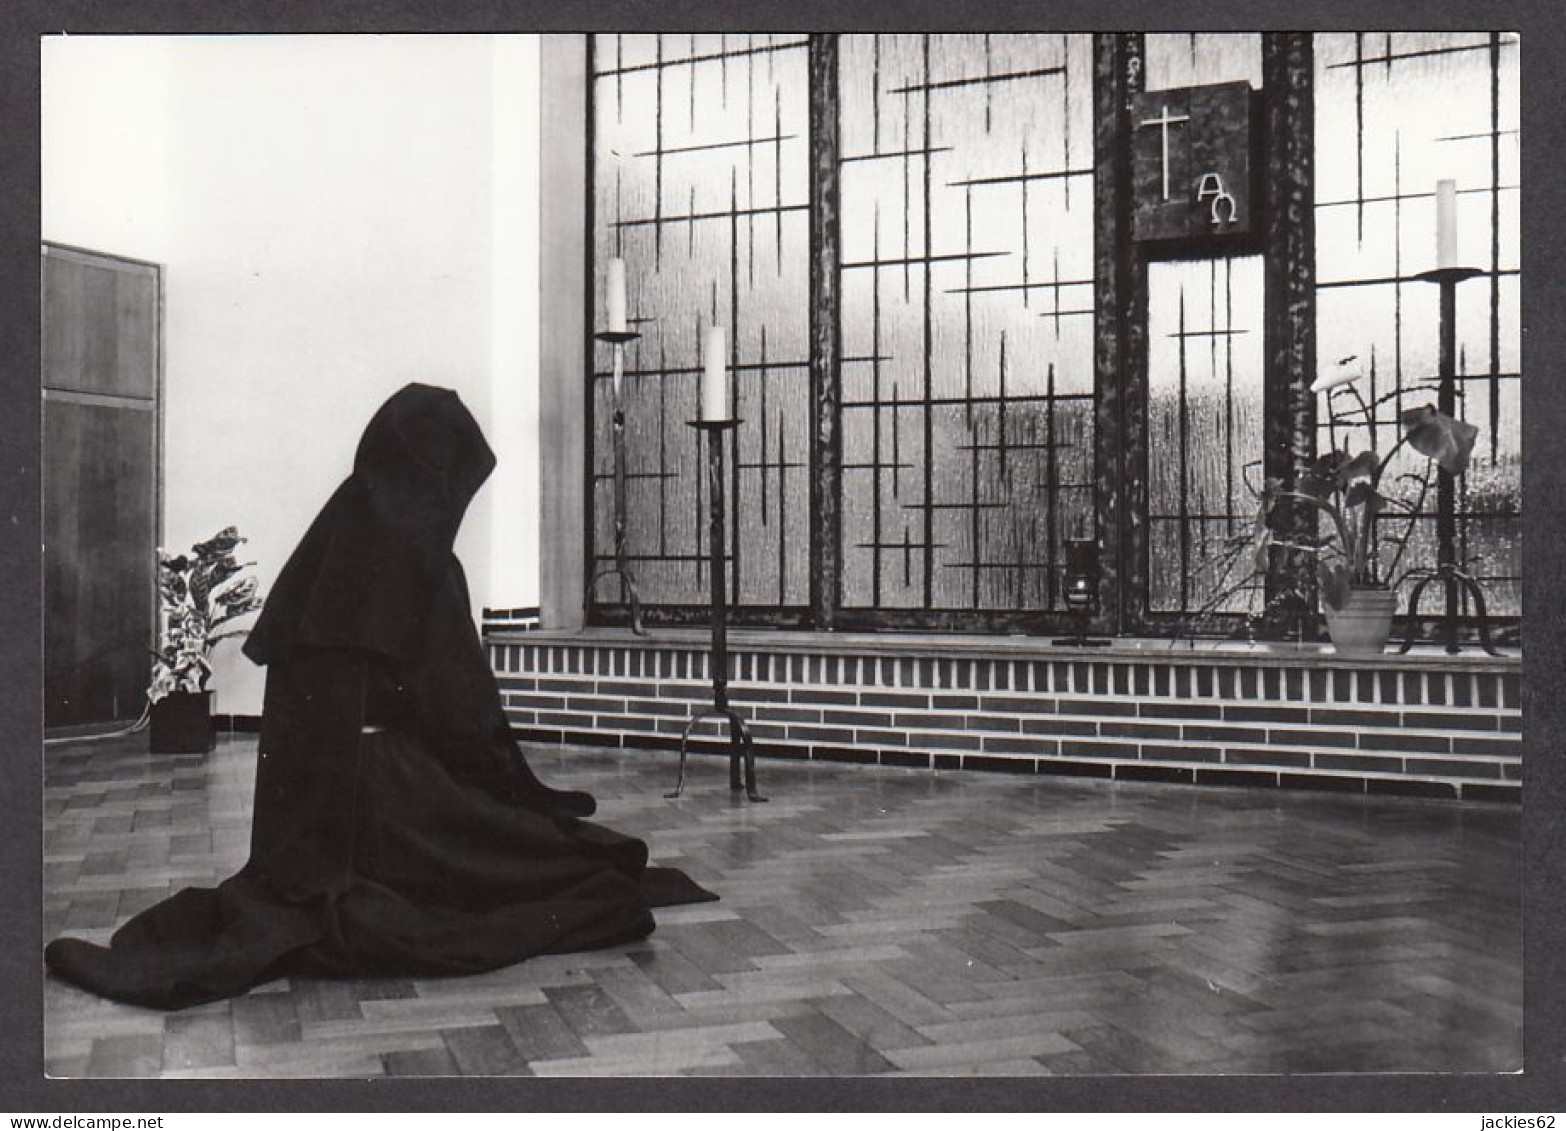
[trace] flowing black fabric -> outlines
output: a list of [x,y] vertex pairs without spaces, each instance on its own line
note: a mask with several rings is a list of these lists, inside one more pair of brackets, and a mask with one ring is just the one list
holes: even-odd
[[360,648],[407,661],[421,654],[424,624],[448,566],[456,533],[471,499],[492,471],[496,461],[475,421],[453,391],[412,383],[393,395],[372,417],[358,445],[352,475],[335,491],[281,571],[243,650],[260,665],[287,660],[300,644]]
[[648,867],[646,844],[585,820],[595,807],[589,794],[551,789],[535,777],[512,737],[485,651],[473,624],[466,580],[451,547],[466,507],[495,464],[482,435],[454,392],[413,384],[392,397],[372,419],[359,446],[353,474],[335,492],[284,567],[245,650],[267,670],[249,861],[215,889],[188,888],[126,922],[104,948],[78,939],[56,939],[44,952],[54,974],[105,997],[168,1010],[234,995],[277,976],[433,976],[483,972],[537,955],[600,948],[641,938],[653,930],[652,907],[717,898],[675,869]]

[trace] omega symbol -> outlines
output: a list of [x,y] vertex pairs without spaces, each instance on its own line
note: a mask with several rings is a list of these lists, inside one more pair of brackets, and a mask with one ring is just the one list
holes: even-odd
[[1211,199],[1211,221],[1213,227],[1220,228],[1236,222],[1238,207],[1236,200],[1226,190],[1221,176],[1215,172],[1207,172],[1202,175],[1198,183],[1196,198],[1198,203]]

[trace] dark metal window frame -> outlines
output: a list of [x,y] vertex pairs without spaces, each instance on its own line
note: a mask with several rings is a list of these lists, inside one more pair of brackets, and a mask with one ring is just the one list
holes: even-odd
[[[998,562],[994,561],[950,563],[970,571],[975,598],[973,605],[946,606],[930,601],[935,588],[935,554],[934,515],[939,510],[964,512],[974,538],[972,553],[977,557],[981,542],[978,516],[995,503],[980,499],[980,480],[975,473],[962,499],[937,499],[940,494],[931,478],[934,465],[927,452],[925,460],[923,488],[919,502],[908,505],[917,507],[920,515],[910,549],[921,561],[920,573],[925,596],[924,605],[904,607],[848,605],[842,603],[830,610],[821,610],[835,627],[854,629],[879,629],[1026,633],[1061,632],[1072,624],[1071,616],[1062,609],[977,607],[981,571],[998,568],[1025,569],[1045,568],[1051,572],[1045,583],[1048,592],[1059,592],[1062,562],[1056,535],[1045,533],[1045,560],[1041,563]],[[1073,401],[1092,403],[1096,431],[1097,421],[1097,393],[1048,393],[1001,401],[996,443],[1002,460],[1007,450],[1018,451],[1033,442],[1018,431],[1017,440],[1008,447],[1005,420],[1005,405],[1045,404],[1046,445],[1053,443],[1057,406]],[[932,442],[931,421],[934,410],[949,405],[965,405],[971,411],[990,397],[933,398],[930,392],[930,374],[927,367],[920,385],[924,392],[907,395],[895,402],[899,408],[924,414],[924,445]],[[927,352],[931,347],[929,264],[936,259],[949,260],[990,254],[968,247],[933,257],[929,249],[930,202],[924,198],[921,205],[925,227],[922,252],[909,261],[923,265],[924,293],[923,325]],[[1042,71],[1002,72],[960,82],[934,81],[929,74],[930,35],[924,36],[925,84],[902,89],[926,91],[990,83],[1006,83],[1019,79],[1056,73],[1057,67]],[[1049,492],[1058,498],[1069,492],[1087,492],[1093,500],[1086,512],[1095,529],[1099,527],[1097,500],[1100,494],[1094,482],[1061,484],[1052,469],[1049,474]],[[915,126],[912,143],[919,154],[929,150],[933,143],[928,134],[928,102],[923,100],[926,133],[921,139]],[[866,154],[841,154],[833,144],[830,156],[834,178],[842,164],[865,159]],[[835,91],[829,99],[823,99],[822,118],[830,121],[836,130],[838,100]],[[894,402],[853,401],[852,408],[869,409],[879,419],[881,409]],[[1084,167],[1080,169],[1051,171],[1048,176],[1094,176],[1095,169]],[[873,267],[873,262],[844,263],[839,255],[834,269]],[[879,588],[881,563],[877,554],[871,587]],[[877,451],[869,456],[869,468],[886,468]],[[1005,378],[1005,337],[1000,340],[1002,391]],[[834,410],[839,412],[848,407],[834,386]],[[976,439],[970,450],[976,460],[983,441]],[[841,492],[841,473],[847,469],[838,463],[836,489]],[[1026,182],[1026,177],[1011,176],[993,179]],[[897,546],[884,544],[881,548],[895,555]],[[813,92],[817,96],[830,89],[825,83]],[[831,200],[837,201],[837,184],[832,184]],[[835,324],[840,324],[839,312],[834,308],[832,315]],[[841,590],[841,572],[833,588]],[[836,37],[817,37],[832,41],[835,54]],[[1079,312],[1061,311],[1058,318]],[[825,271],[829,265],[823,260],[819,266]],[[818,306],[816,314],[823,314],[826,308]],[[853,466],[864,469],[868,466],[862,462]],[[828,82],[836,78],[834,67]],[[840,416],[834,426],[842,428]],[[872,486],[872,499],[879,498]],[[884,533],[878,528],[873,539]],[[1096,312],[1083,312],[1095,318]],[[927,161],[922,163],[928,175]],[[1092,284],[1093,279],[1080,280]]]
[[[1196,620],[1185,614],[1154,612],[1149,608],[1147,255],[1130,240],[1130,101],[1142,87],[1145,55],[1140,33],[1100,33],[1093,36],[1095,375],[1094,513],[1102,551],[1098,609],[1090,629],[1120,636],[1241,635],[1252,629],[1241,614],[1222,614]],[[731,608],[731,622],[741,625],[843,630],[904,630],[1051,633],[1071,624],[1066,614],[1022,610],[926,609],[844,609],[841,599],[841,265],[837,34],[812,34],[808,46],[810,145],[809,291],[810,295],[811,519],[809,602],[803,606]],[[1262,34],[1264,162],[1259,183],[1264,226],[1258,241],[1266,285],[1263,474],[1289,482],[1316,456],[1316,397],[1307,390],[1316,372],[1313,48],[1310,32]],[[706,605],[643,605],[648,624],[705,624]],[[1294,585],[1310,591],[1309,562],[1283,561],[1268,580],[1269,598]],[[593,258],[594,140],[588,125],[586,255]],[[628,625],[627,606],[590,602],[589,624]],[[593,493],[588,491],[584,525],[588,578],[603,548],[594,546]],[[1282,509],[1281,522],[1295,532],[1314,528],[1314,515],[1298,507]],[[1282,617],[1261,624],[1260,634],[1280,637],[1300,628]],[[585,303],[591,325],[596,273],[589,262]],[[593,373],[593,345],[584,344],[585,372]],[[585,406],[587,435],[594,436],[591,396]],[[589,442],[583,472],[592,483],[593,453]],[[587,67],[588,105],[592,106],[595,68]]]
[[[1262,255],[1265,292],[1263,316],[1264,358],[1262,475],[1289,483],[1315,456],[1315,397],[1307,390],[1316,372],[1313,168],[1314,158],[1311,33],[1263,33],[1262,127],[1264,156],[1259,187],[1263,230],[1254,250]],[[1126,436],[1121,484],[1124,497],[1122,533],[1127,575],[1120,589],[1123,617],[1116,630],[1137,635],[1244,635],[1254,629],[1264,636],[1282,636],[1302,627],[1275,611],[1253,627],[1245,614],[1226,613],[1197,618],[1182,612],[1154,612],[1150,606],[1148,459],[1152,458],[1148,426],[1148,260],[1125,238],[1115,243],[1126,287],[1120,331],[1124,363],[1119,374],[1125,406]],[[1141,35],[1116,36],[1122,87],[1116,106],[1122,118],[1111,152],[1101,155],[1116,168],[1118,191],[1129,193],[1129,160],[1123,115],[1143,76]],[[1284,561],[1268,580],[1264,596],[1268,602],[1292,586],[1313,592],[1308,561]],[[1295,533],[1314,528],[1314,514],[1300,506],[1283,506],[1277,516],[1285,529]]]

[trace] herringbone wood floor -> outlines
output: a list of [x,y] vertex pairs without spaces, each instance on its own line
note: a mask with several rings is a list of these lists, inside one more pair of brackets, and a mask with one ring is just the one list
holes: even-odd
[[[673,756],[549,750],[533,757],[545,780],[594,791],[603,823],[647,838],[657,861],[680,865],[723,897],[718,903],[663,910],[651,939],[616,950],[540,959],[471,979],[272,983],[238,999],[167,1015],[101,1001],[51,979],[46,989],[46,1069],[55,1076],[289,1077],[457,1074],[738,1075],[1256,1073],[1339,1071],[1505,1071],[1521,1066],[1521,950],[1518,811],[1500,807],[827,765],[763,762],[764,806],[732,800],[723,761],[696,760],[682,800],[664,800],[675,771]],[[150,757],[139,738],[51,747],[46,754],[45,931],[104,940],[123,919],[182,886],[216,883],[245,860],[255,739],[226,737],[211,756]]]

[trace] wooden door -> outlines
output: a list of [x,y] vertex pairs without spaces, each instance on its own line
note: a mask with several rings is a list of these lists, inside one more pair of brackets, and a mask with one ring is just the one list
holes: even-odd
[[42,380],[44,523],[45,727],[58,728],[136,719],[142,711],[156,632],[155,557],[160,531],[161,268],[154,264],[45,244],[42,261]]

